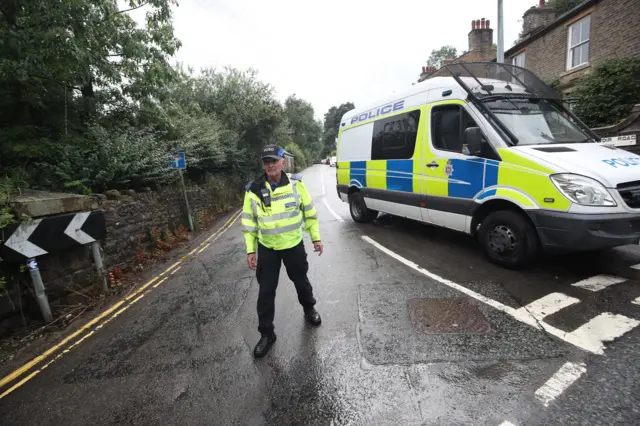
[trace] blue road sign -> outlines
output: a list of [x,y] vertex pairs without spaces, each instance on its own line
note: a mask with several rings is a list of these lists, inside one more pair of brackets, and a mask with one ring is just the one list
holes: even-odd
[[171,160],[169,164],[169,167],[175,169],[185,169],[186,167],[186,163],[185,156],[184,152],[175,152],[171,154]]

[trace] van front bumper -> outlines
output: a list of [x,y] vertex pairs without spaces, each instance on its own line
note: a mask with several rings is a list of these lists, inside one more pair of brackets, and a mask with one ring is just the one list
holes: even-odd
[[640,214],[596,214],[592,215],[540,210],[529,210],[528,213],[537,229],[543,249],[555,251],[574,251],[603,249],[632,244],[638,244],[640,240]]

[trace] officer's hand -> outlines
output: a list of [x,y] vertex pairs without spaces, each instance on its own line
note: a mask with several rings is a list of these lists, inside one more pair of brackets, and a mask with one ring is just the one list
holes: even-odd
[[253,270],[256,268],[257,264],[256,258],[256,254],[254,253],[247,255],[247,259],[248,267]]
[[314,252],[319,252],[319,256],[321,256],[323,252],[323,246],[322,242],[314,242],[313,244],[314,248]]

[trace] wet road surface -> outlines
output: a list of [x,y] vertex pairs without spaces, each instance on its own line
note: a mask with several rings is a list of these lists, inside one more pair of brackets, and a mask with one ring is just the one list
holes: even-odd
[[[508,271],[486,263],[472,237],[386,215],[371,225],[354,224],[335,190],[335,168],[317,164],[303,174],[320,214],[325,253],[318,258],[305,235],[312,282],[324,324],[316,329],[305,324],[292,282],[282,272],[276,302],[276,343],[267,357],[255,361],[251,355],[258,336],[255,309],[258,291],[254,273],[247,268],[239,222],[202,245],[195,241],[191,256],[178,266],[166,264],[155,273],[166,273],[33,369],[39,372],[0,399],[0,424],[87,425],[128,424],[209,425],[623,425],[640,423],[640,370],[636,355],[640,346],[640,270],[630,267],[640,264],[639,247],[544,259],[530,271]],[[27,372],[0,390],[1,394],[31,373]]]

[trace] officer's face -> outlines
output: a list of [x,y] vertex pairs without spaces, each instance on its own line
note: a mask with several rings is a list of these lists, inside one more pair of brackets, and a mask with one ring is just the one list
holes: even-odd
[[283,169],[285,160],[283,159],[278,160],[269,158],[265,158],[263,161],[263,168],[266,175],[270,178],[279,178]]

